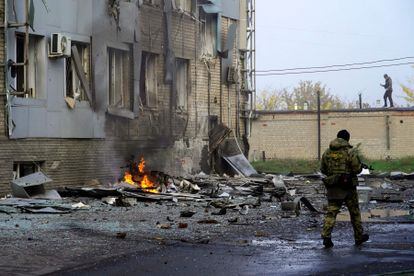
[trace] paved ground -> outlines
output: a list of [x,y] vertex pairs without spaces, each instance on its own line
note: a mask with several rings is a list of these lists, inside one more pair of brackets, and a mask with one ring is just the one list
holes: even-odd
[[341,224],[336,234],[335,248],[328,250],[322,249],[317,233],[313,232],[309,234],[299,235],[294,239],[270,239],[266,238],[250,240],[247,244],[221,243],[202,245],[197,245],[180,242],[171,242],[166,245],[161,245],[146,251],[140,251],[132,254],[119,256],[96,263],[87,265],[81,268],[58,272],[51,275],[307,275],[311,274],[342,275],[356,275],[385,274],[391,272],[409,272],[414,273],[414,224],[387,224],[370,226],[371,241],[360,247],[355,247],[349,239],[345,224]]
[[[320,234],[323,214],[313,215],[303,209],[299,217],[292,216],[281,211],[279,200],[262,200],[260,206],[246,210],[230,209],[223,215],[215,215],[220,210],[205,202],[188,201],[151,203],[140,202],[134,207],[114,207],[95,199],[81,198],[64,199],[64,203],[72,204],[80,201],[91,206],[88,210],[75,211],[68,214],[36,214],[22,213],[16,209],[3,207],[0,211],[0,275],[179,275],[257,275],[358,274],[362,275],[409,270],[414,272],[414,223],[412,211],[412,186],[409,182],[404,189],[404,203],[377,203],[364,206],[363,210],[382,209],[403,209],[412,214],[405,217],[380,219],[377,215],[364,225],[371,236],[371,242],[360,248],[354,246],[350,222],[338,222],[333,238],[335,246],[331,251],[322,249]],[[311,202],[321,211],[325,201],[321,184],[302,181],[294,186],[298,194],[312,196]],[[194,217],[189,218],[180,217],[181,211],[195,211]],[[256,201],[256,197],[244,197],[243,201]],[[208,220],[213,224],[204,224],[199,222]]]

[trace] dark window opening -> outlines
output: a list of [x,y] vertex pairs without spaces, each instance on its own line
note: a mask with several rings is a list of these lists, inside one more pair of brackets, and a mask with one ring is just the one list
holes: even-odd
[[143,106],[152,107],[157,107],[157,86],[158,88],[157,79],[156,67],[157,61],[157,55],[150,53],[146,52],[142,52],[141,66],[140,77],[140,98]]
[[189,76],[189,60],[185,59],[177,58],[176,61],[176,83],[177,97],[176,106],[177,110],[184,111],[188,110],[187,109],[188,102]]
[[13,165],[13,179],[15,179],[23,177],[40,171],[41,167],[44,165],[44,161],[38,161],[34,162],[14,162]]
[[[17,34],[16,37],[16,62],[19,63],[23,63],[25,62],[24,57],[24,52],[25,38],[22,34]],[[15,87],[18,92],[23,92],[24,90],[24,66],[17,66],[16,71],[16,87]],[[19,97],[24,97],[24,95],[19,95]]]

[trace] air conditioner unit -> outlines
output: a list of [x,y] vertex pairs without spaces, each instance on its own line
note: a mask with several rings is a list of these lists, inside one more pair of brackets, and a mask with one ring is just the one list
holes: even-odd
[[71,56],[71,38],[67,36],[60,33],[53,33],[51,34],[50,55],[52,57],[67,57]]

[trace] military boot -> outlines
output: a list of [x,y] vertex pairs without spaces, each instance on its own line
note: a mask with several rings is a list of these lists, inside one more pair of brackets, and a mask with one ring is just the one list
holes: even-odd
[[363,245],[361,244],[369,240],[369,235],[367,234],[363,234],[360,239],[356,240],[355,241],[355,245],[360,246],[358,245]]
[[332,238],[323,238],[323,244],[326,249],[331,248],[335,245],[333,243],[331,239]]

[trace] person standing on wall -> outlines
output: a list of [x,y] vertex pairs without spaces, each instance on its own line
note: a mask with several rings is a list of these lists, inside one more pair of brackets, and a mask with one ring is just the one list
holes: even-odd
[[392,85],[392,79],[386,74],[384,74],[385,84],[379,84],[385,89],[384,98],[384,107],[387,107],[387,98],[388,98],[390,103],[390,107],[393,107],[392,92],[393,92]]
[[328,205],[322,232],[321,234],[325,248],[330,248],[334,245],[331,238],[331,234],[335,224],[337,215],[340,211],[341,207],[345,203],[349,211],[354,232],[355,245],[360,245],[368,240],[369,236],[365,234],[362,227],[357,190],[358,180],[357,175],[361,172],[363,165],[357,153],[349,143],[350,137],[350,133],[346,130],[342,130],[337,133],[337,138],[330,143],[329,147],[323,154],[321,162],[321,172],[326,176],[323,180],[327,193]]

